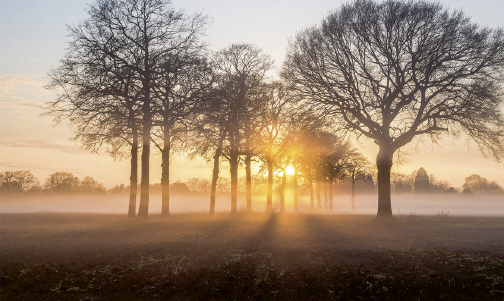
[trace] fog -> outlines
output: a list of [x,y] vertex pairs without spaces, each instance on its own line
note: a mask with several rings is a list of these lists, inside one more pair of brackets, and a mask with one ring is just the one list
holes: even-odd
[[[454,194],[400,194],[392,195],[392,210],[395,215],[433,215],[443,212],[452,215],[504,215],[504,194],[475,194],[470,195]],[[111,213],[127,214],[129,198],[128,194],[116,194],[114,195],[50,195],[14,196],[2,195],[0,201],[0,213],[66,212]],[[355,211],[352,211],[350,195],[334,195],[334,213],[343,214],[375,214],[377,210],[377,194],[356,195]],[[204,212],[209,211],[209,196],[201,194],[175,195],[170,197],[170,212],[175,213]],[[216,212],[230,212],[230,196],[227,194],[217,195],[216,204]],[[149,213],[158,215],[161,211],[161,195],[153,194],[150,198]],[[266,207],[266,195],[253,195],[253,211],[264,211]],[[299,196],[299,212],[310,212],[309,196]],[[294,212],[294,205],[291,197],[286,199],[286,212]],[[239,212],[245,209],[245,195],[240,195],[238,199]],[[273,206],[278,211],[280,207],[279,198],[275,197],[273,201]],[[316,212],[327,213],[324,209]]]

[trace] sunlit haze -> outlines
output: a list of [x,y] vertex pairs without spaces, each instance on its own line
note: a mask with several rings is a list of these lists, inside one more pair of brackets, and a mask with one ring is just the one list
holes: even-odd
[[504,300],[504,0],[0,0],[0,300]]
[[[41,116],[41,106],[55,97],[54,92],[43,89],[47,81],[47,71],[57,66],[67,47],[66,24],[76,24],[87,17],[85,10],[88,0],[49,0],[45,1],[25,0],[13,1],[1,0],[0,5],[0,171],[13,170],[30,170],[42,184],[47,176],[56,171],[70,171],[80,178],[90,176],[109,187],[129,181],[129,163],[127,159],[115,161],[104,153],[92,154],[80,148],[79,143],[69,140],[72,135],[70,125],[64,122],[54,127],[50,117]],[[297,32],[307,27],[318,24],[328,12],[340,6],[345,1],[233,1],[173,0],[173,6],[189,13],[198,11],[210,16],[213,20],[206,32],[206,39],[211,50],[217,50],[236,42],[244,42],[256,45],[274,58],[277,68],[282,64],[289,38],[294,38]],[[452,186],[460,188],[465,178],[472,174],[477,174],[504,186],[504,163],[498,163],[481,155],[476,145],[463,136],[456,139],[447,136],[436,144],[432,144],[429,138],[413,142],[400,152],[401,163],[395,163],[392,170],[408,174],[423,167],[438,179],[448,181]],[[441,0],[440,2],[454,9],[461,9],[478,24],[493,27],[504,27],[504,1],[498,0]],[[173,158],[171,169],[171,181],[200,177],[211,179],[211,164],[201,159],[187,160],[183,154],[176,154]],[[377,149],[371,140],[362,139],[354,143],[372,163],[376,159]],[[153,150],[151,165],[151,183],[160,183],[161,165],[160,154]],[[228,178],[228,167],[223,163],[221,175]]]

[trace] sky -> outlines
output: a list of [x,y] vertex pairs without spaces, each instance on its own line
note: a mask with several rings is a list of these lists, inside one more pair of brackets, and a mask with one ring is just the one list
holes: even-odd
[[[69,123],[54,124],[51,117],[42,115],[44,103],[55,99],[55,92],[44,88],[48,81],[47,75],[51,68],[56,68],[64,55],[69,39],[67,35],[67,25],[74,25],[87,18],[86,7],[93,0],[0,0],[0,172],[11,170],[30,170],[43,185],[47,176],[56,171],[72,172],[81,179],[85,176],[91,176],[108,187],[129,182],[129,161],[110,158],[104,153],[94,154],[80,148],[79,143],[69,139],[73,136]],[[258,0],[254,1],[204,0],[173,0],[172,5],[177,9],[182,9],[187,13],[200,12],[210,17],[212,21],[207,27],[206,36],[210,49],[218,50],[237,42],[251,43],[261,48],[275,60],[277,68],[281,67],[289,40],[294,38],[296,33],[307,27],[319,24],[326,15],[346,1],[338,0],[314,0],[310,1],[292,0]],[[446,136],[439,144],[433,144],[426,138],[411,144],[401,151],[402,163],[393,165],[393,171],[408,174],[422,167],[438,179],[448,181],[453,187],[461,187],[466,177],[475,173],[504,186],[504,165],[482,155],[475,144],[462,137],[455,139]],[[452,9],[461,9],[477,24],[492,27],[504,27],[504,0],[440,0],[439,2]],[[193,177],[211,177],[211,165],[200,159],[188,161],[182,153],[174,156],[171,167],[171,180],[186,180]],[[368,139],[353,142],[372,163],[375,159],[378,149]],[[153,151],[151,157],[151,182],[160,182],[161,169],[160,153]],[[227,176],[225,168],[220,175]]]

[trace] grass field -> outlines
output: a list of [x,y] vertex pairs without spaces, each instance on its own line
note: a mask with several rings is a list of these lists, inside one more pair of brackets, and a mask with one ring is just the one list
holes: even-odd
[[148,220],[129,219],[123,215],[113,214],[29,213],[31,214],[0,214],[1,300],[442,300],[504,300],[504,217],[452,216],[440,214],[428,216],[400,215],[392,222],[378,223],[372,215],[274,214],[219,214],[213,217],[202,214],[175,214],[165,220],[153,214]]

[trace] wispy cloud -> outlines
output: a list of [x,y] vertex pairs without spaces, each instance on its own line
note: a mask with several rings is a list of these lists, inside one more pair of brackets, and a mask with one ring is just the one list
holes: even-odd
[[53,93],[44,89],[46,81],[38,76],[24,75],[2,75],[0,78],[0,107],[19,108],[19,106],[39,109],[42,104],[53,96]]
[[42,140],[32,140],[28,139],[24,140],[18,139],[14,139],[12,140],[8,140],[0,141],[0,147],[5,147],[28,148],[36,148],[43,149],[56,150],[68,153],[77,154],[81,154],[85,151],[73,145],[67,144],[69,145],[58,143]]
[[29,164],[16,162],[6,161],[0,161],[0,168],[3,170],[32,170],[30,171],[37,170],[46,170],[52,167],[48,164]]

